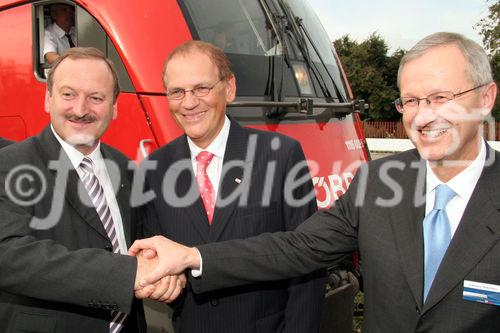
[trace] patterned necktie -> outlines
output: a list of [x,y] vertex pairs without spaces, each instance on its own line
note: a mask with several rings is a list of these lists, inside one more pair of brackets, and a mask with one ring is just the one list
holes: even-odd
[[67,39],[71,48],[75,47],[75,45],[72,39],[70,34],[65,34],[65,36]]
[[214,189],[210,180],[207,173],[207,168],[211,161],[214,156],[211,152],[203,151],[196,156],[197,164],[196,180],[207,215],[209,223],[211,225],[214,212],[215,202],[215,194]]
[[[88,157],[84,157],[80,165],[80,168],[84,173],[82,181],[88,193],[109,238],[112,244],[113,252],[118,254],[120,251],[117,234],[114,222],[112,217],[111,212],[106,200],[103,189],[99,182],[99,181],[94,172],[92,160]],[[111,311],[110,333],[118,333],[123,328],[123,324],[127,316],[126,313],[115,311]]]
[[424,302],[426,299],[434,279],[436,273],[444,256],[451,239],[451,232],[450,223],[445,208],[451,199],[456,195],[454,191],[450,189],[447,185],[442,184],[437,187],[435,191],[435,202],[433,210],[425,217],[423,222],[424,238],[424,251],[425,255],[424,262],[425,273],[424,278]]

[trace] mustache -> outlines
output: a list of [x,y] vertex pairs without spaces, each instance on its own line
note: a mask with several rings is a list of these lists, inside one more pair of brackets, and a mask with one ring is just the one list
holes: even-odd
[[96,117],[90,114],[86,114],[80,117],[73,114],[67,114],[69,115],[65,115],[66,120],[75,122],[79,122],[90,123],[96,121],[97,119]]

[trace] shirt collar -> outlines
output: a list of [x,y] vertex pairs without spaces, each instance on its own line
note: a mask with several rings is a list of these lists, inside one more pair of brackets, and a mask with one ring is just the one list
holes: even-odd
[[[467,201],[469,200],[482,172],[486,158],[486,146],[483,139],[481,142],[480,152],[470,165],[446,183],[457,195],[459,197]],[[428,195],[439,185],[444,184],[433,172],[428,161],[426,161],[426,195]]]
[[54,29],[53,27],[55,33],[56,33],[59,38],[61,38],[66,34],[65,31],[54,22],[53,25]]
[[[54,28],[54,32],[57,34],[58,38],[61,38],[66,35],[66,32],[54,22],[53,24]],[[73,37],[75,29],[75,27],[73,26],[69,29],[71,30],[67,33]]]
[[199,148],[188,136],[187,139],[191,155],[191,159],[194,160],[198,154],[202,151],[207,151],[218,157],[222,159],[224,158],[225,151],[230,128],[230,121],[226,114],[224,118],[224,124],[222,128],[214,140],[204,149]]
[[[80,165],[83,159],[86,155],[84,155],[79,151],[65,141],[57,134],[52,125],[50,125],[51,130],[58,141],[69,158],[74,168],[77,169]],[[92,153],[87,156],[91,158],[95,165],[102,160],[102,155],[100,149],[100,141]]]

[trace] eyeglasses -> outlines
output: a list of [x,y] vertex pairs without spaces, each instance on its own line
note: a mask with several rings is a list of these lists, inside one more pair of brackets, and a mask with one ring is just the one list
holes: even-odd
[[184,98],[187,92],[191,92],[195,97],[203,97],[209,94],[214,87],[220,82],[222,81],[222,78],[221,78],[211,86],[199,86],[192,89],[187,90],[185,89],[176,89],[169,91],[166,92],[166,94],[169,99],[176,100],[180,100]]
[[421,100],[425,100],[430,108],[434,110],[438,108],[442,105],[452,100],[469,92],[473,91],[482,87],[487,84],[483,84],[470,89],[456,94],[450,91],[439,92],[431,94],[426,97],[419,98],[415,97],[401,97],[395,100],[394,103],[398,112],[402,113],[411,112],[417,110]]

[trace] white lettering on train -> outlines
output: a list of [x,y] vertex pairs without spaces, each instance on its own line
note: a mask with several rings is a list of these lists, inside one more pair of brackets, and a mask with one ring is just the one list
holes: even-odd
[[326,176],[319,176],[313,177],[313,185],[315,189],[317,196],[317,202],[318,208],[329,208],[333,203],[336,200],[343,194],[345,193],[351,182],[354,176],[351,172],[345,172],[341,174],[333,174]]
[[365,148],[364,147],[364,143],[362,140],[356,139],[352,139],[354,140],[346,140],[345,143],[346,146],[349,151],[361,149]]

